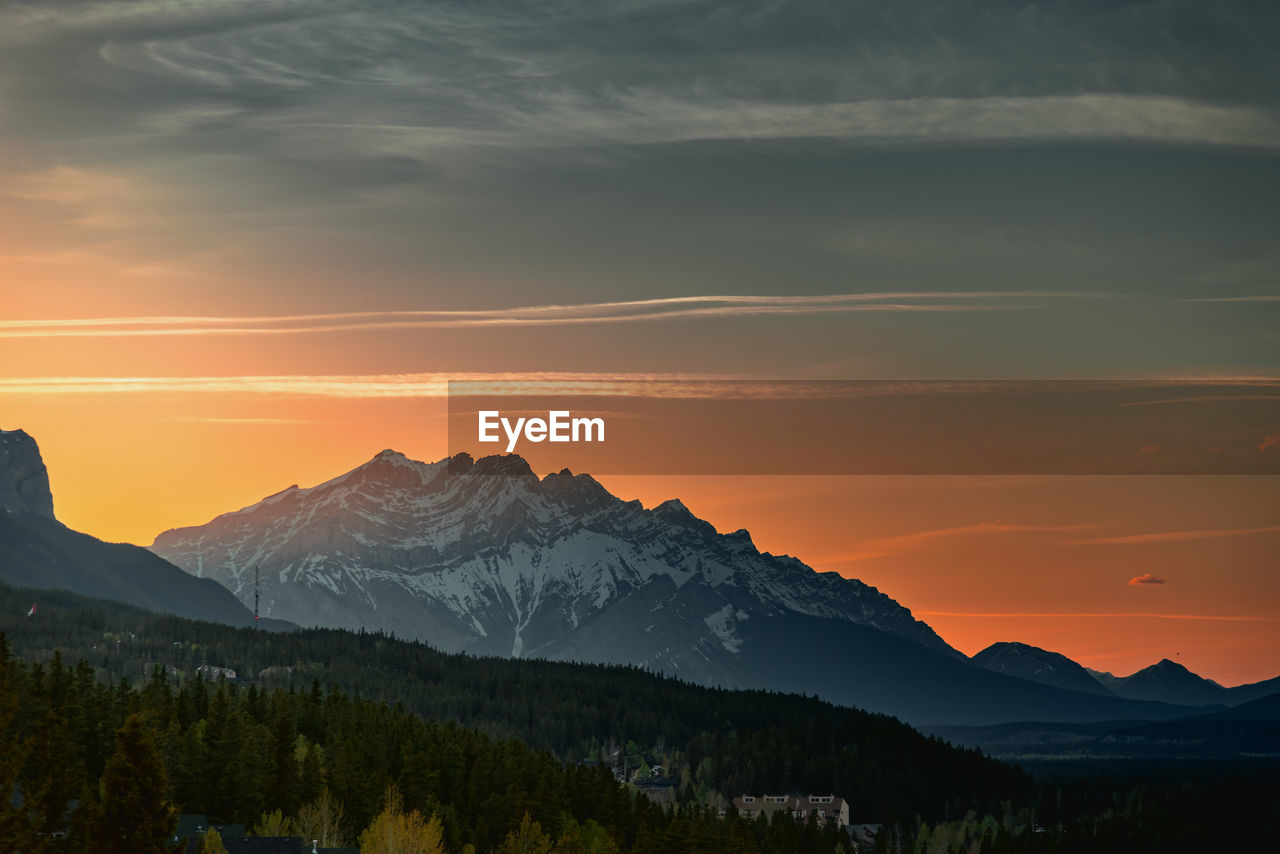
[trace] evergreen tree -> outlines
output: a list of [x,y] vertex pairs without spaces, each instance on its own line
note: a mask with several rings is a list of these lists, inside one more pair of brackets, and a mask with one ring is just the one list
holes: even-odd
[[93,816],[89,824],[92,850],[99,854],[168,854],[168,842],[176,822],[176,815],[166,796],[168,778],[159,752],[140,715],[128,716],[116,735],[117,748],[106,764],[99,786],[99,800],[93,807]]
[[29,750],[28,771],[23,787],[29,820],[39,838],[37,849],[42,854],[52,854],[66,849],[61,839],[68,826],[68,814],[72,801],[78,796],[83,785],[84,776],[62,718],[54,709],[49,708],[28,743]]
[[302,803],[298,762],[296,758],[296,731],[293,711],[285,695],[277,694],[272,704],[269,746],[270,758],[269,776],[265,793],[268,804],[273,805],[288,815],[292,815]]
[[17,716],[19,709],[19,671],[10,657],[8,641],[4,633],[0,631],[0,851],[18,851],[31,846],[34,838],[26,812],[13,804],[13,800],[20,786],[22,773],[29,749],[19,733]]

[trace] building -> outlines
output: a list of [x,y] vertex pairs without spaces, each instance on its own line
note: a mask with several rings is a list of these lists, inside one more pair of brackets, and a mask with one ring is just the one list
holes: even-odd
[[849,805],[843,798],[832,795],[791,796],[790,795],[743,795],[733,799],[733,804],[740,815],[751,821],[763,814],[771,821],[776,813],[783,811],[799,821],[807,822],[812,814],[821,823],[832,823],[843,828],[849,824]]

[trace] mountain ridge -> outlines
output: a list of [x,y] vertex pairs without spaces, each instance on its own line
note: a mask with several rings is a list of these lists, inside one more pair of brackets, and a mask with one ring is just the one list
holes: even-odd
[[202,525],[163,532],[152,548],[193,574],[216,578],[242,597],[252,596],[253,569],[259,568],[265,612],[300,624],[386,631],[451,652],[640,666],[699,684],[796,692],[921,722],[987,723],[1016,719],[1162,719],[1187,713],[1182,707],[1074,691],[989,671],[969,661],[899,603],[861,581],[816,571],[794,557],[760,552],[744,529],[723,535],[675,498],[650,508],[615,497],[589,475],[563,470],[538,477],[518,455],[455,456],[424,464],[387,449],[348,472],[309,488],[291,487]]
[[[638,590],[662,574],[681,587],[694,576],[732,600],[745,591],[752,602],[746,613],[783,609],[860,619],[908,637],[945,655],[963,657],[906,609],[870,586],[832,574],[817,574],[796,559],[757,551],[745,531],[721,534],[674,498],[647,510],[639,502],[618,500],[592,477],[564,470],[538,477],[518,454],[473,458],[464,453],[426,464],[387,449],[350,471],[310,488],[288,488],[201,526],[163,531],[151,549],[197,576],[212,576],[243,597],[253,566],[262,567],[265,612],[299,623],[320,617],[323,625],[378,628],[432,643],[445,650],[518,655],[546,646],[565,629],[572,630],[617,596]],[[418,599],[432,619],[426,624],[383,599],[391,587]]]
[[971,660],[984,668],[1059,687],[1139,701],[1153,701],[1193,707],[1236,706],[1280,691],[1280,677],[1228,688],[1195,673],[1184,666],[1167,658],[1124,677],[1085,667],[1064,655],[1020,642],[998,642],[973,655]]
[[[106,542],[66,527],[53,513],[53,500],[46,469],[36,441],[23,430],[0,431],[0,582],[20,587],[69,590],[83,595],[114,600],[157,611],[237,626],[253,625],[253,613],[217,582],[195,578],[146,549],[134,545]],[[277,621],[265,621],[261,628],[288,628]]]

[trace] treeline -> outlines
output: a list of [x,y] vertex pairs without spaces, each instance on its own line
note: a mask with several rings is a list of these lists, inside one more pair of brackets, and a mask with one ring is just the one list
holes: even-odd
[[140,852],[164,850],[175,811],[205,813],[211,822],[295,830],[333,845],[369,839],[399,821],[407,833],[415,827],[442,852],[640,853],[789,852],[812,854],[851,850],[838,829],[782,820],[770,824],[718,819],[712,810],[693,805],[665,810],[617,783],[607,769],[565,763],[513,740],[499,741],[454,725],[427,721],[398,707],[353,697],[338,689],[299,692],[193,681],[175,689],[161,665],[136,691],[125,682],[102,684],[86,662],[68,668],[58,653],[46,664],[26,664],[10,657],[8,642],[0,633],[0,792],[16,796],[0,799],[0,850],[26,852]]
[[[166,802],[184,811],[312,838],[341,811],[341,839],[354,844],[362,828],[418,817],[421,829],[436,825],[441,849],[457,854],[508,850],[656,852],[711,851],[835,851],[845,837],[782,819],[773,825],[717,820],[706,809],[740,793],[834,793],[850,800],[852,821],[883,824],[875,847],[897,853],[1231,850],[1236,841],[1280,832],[1280,767],[1260,759],[1196,774],[1201,765],[1180,763],[1122,778],[1111,765],[1049,784],[989,758],[923,736],[896,720],[797,696],[706,689],[629,668],[459,657],[379,635],[330,631],[275,634],[188,621],[58,592],[0,589],[0,629],[9,633],[16,660],[5,665],[13,675],[0,692],[0,755],[0,791],[23,791],[24,828],[64,825],[86,834],[107,796],[108,764],[120,749],[129,719],[161,759]],[[578,760],[631,754],[680,778],[675,805],[663,809],[615,782],[607,765],[585,767]],[[202,664],[233,669],[248,681],[212,682],[194,674]],[[388,788],[398,788],[401,808],[388,815]]]
[[[1022,800],[1033,787],[1029,777],[1004,764],[924,736],[895,719],[793,695],[711,689],[648,673],[637,668],[448,655],[424,645],[375,634],[327,630],[269,633],[198,622],[53,591],[31,592],[0,588],[0,622],[21,657],[45,661],[58,649],[68,661],[87,660],[104,678],[146,680],[155,664],[175,668],[175,678],[188,678],[201,665],[229,668],[263,690],[281,688],[310,693],[314,684],[393,705],[429,719],[453,722],[500,740],[514,739],[568,762],[609,755],[610,748],[630,741],[646,747],[649,763],[682,769],[682,800],[765,792],[832,793],[849,800],[854,822],[938,821],[976,808],[984,814],[1006,799]],[[24,617],[33,601],[39,604],[35,617]]]

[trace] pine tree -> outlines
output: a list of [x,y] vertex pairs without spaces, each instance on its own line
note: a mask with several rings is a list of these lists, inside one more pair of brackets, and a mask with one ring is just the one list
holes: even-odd
[[67,814],[71,804],[79,795],[85,783],[85,778],[63,720],[54,709],[49,709],[29,740],[30,754],[28,762],[30,771],[23,785],[27,803],[30,821],[41,838],[40,851],[51,853],[66,849],[60,842],[60,834],[67,829]]
[[16,719],[19,706],[19,672],[10,658],[7,637],[0,631],[0,851],[18,851],[30,846],[33,840],[27,811],[14,806],[11,799],[20,783],[22,772],[30,747],[20,736]]
[[284,695],[278,694],[275,698],[271,715],[269,750],[271,763],[268,772],[266,798],[268,804],[278,808],[287,814],[293,814],[301,804],[299,769],[295,755],[296,745],[296,733],[293,712]]
[[94,805],[89,827],[90,839],[86,848],[98,854],[168,854],[168,841],[176,822],[176,815],[166,797],[167,777],[160,754],[149,731],[140,716],[135,714],[128,717],[117,733],[115,753],[108,759],[99,786],[99,802]]

